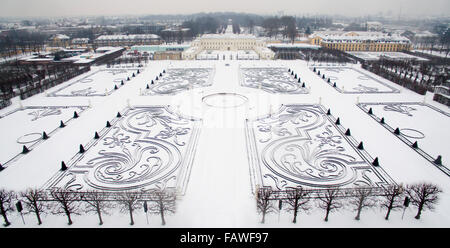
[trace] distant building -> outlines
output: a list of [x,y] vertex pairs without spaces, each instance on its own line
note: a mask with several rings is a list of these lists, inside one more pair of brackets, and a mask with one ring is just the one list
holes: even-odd
[[182,52],[178,51],[158,51],[153,54],[153,59],[156,60],[181,60],[182,58]]
[[71,40],[71,45],[75,47],[80,47],[87,48],[89,44],[90,39],[88,38],[75,38]]
[[367,31],[381,31],[383,27],[382,23],[374,21],[370,22],[366,22],[366,25]]
[[325,31],[323,32],[316,32],[310,36],[311,44],[333,49],[344,51],[363,51],[386,52],[395,52],[405,50],[411,50],[411,43],[409,39],[405,37],[396,35],[390,35],[379,32],[360,32],[352,31],[348,32],[340,31]]
[[275,54],[274,52],[267,48],[266,43],[261,39],[256,38],[254,35],[244,34],[236,34],[232,33],[232,25],[229,24],[224,34],[206,34],[197,39],[193,41],[191,47],[183,53],[183,59],[189,59],[187,60],[196,59],[197,55],[204,51],[212,50],[227,51],[237,51],[241,50],[254,51],[258,55],[260,59],[273,59]]
[[94,42],[96,46],[124,46],[145,45],[157,45],[161,44],[161,39],[158,35],[152,34],[132,34],[128,35],[103,35],[98,37]]
[[62,34],[56,34],[52,36],[51,36],[48,42],[48,45],[54,47],[65,47],[69,46],[70,42],[70,37],[66,35]]

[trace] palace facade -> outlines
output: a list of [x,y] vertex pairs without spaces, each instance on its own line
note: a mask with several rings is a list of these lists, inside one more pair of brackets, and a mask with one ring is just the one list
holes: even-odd
[[410,40],[405,37],[394,35],[390,35],[379,32],[355,32],[329,31],[327,32],[317,32],[311,35],[311,44],[333,49],[344,51],[361,51],[384,52],[394,52],[412,49]]

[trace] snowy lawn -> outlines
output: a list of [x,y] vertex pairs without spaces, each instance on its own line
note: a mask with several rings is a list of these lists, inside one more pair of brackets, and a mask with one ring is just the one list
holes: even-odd
[[364,71],[363,73],[363,69],[359,69],[351,67],[322,67],[311,67],[312,70],[316,69],[316,73],[320,73],[319,77],[326,81],[329,85],[335,88],[338,92],[348,94],[375,93],[398,93],[399,90],[387,84],[381,80],[375,75],[372,76],[370,72]]
[[[88,106],[27,106],[25,107],[16,109],[0,116],[0,136],[2,137],[0,140],[0,145],[3,149],[0,149],[0,162],[5,168],[11,165],[20,157],[28,154],[22,154],[24,145],[30,150],[31,150],[61,129],[61,121],[67,126],[74,118],[75,111],[79,116]],[[43,137],[44,131],[48,137]]]
[[135,69],[102,69],[92,72],[88,72],[88,74],[82,78],[73,81],[61,87],[57,90],[52,92],[48,96],[56,97],[61,96],[67,97],[76,96],[105,96],[113,93],[116,88],[120,88],[123,84],[127,83],[129,78],[131,80],[133,74],[137,75],[137,70],[143,71],[140,69]]
[[[450,132],[442,130],[450,126],[450,114],[428,104],[420,103],[394,102],[386,103],[361,103],[359,106],[367,112],[372,109],[372,116],[380,123],[382,117],[384,121],[384,125],[393,135],[398,136],[412,149],[417,151],[432,163],[440,156],[442,157],[441,162],[444,166],[444,170],[450,175],[448,167],[448,163],[450,155],[450,151],[445,141],[450,140]],[[417,142],[417,147],[412,147],[415,142]],[[399,134],[394,133],[398,127]]]

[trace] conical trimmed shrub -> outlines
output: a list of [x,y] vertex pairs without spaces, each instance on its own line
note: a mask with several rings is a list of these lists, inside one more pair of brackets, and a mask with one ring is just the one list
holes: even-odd
[[415,141],[412,146],[414,148],[418,148],[418,143],[419,142]]
[[22,155],[23,154],[25,154],[29,152],[30,150],[26,147],[28,146],[23,145]]
[[99,139],[100,137],[98,133],[99,132],[95,132],[94,139]]
[[119,111],[116,116],[118,118],[122,117]]
[[45,130],[42,135],[42,139],[44,139],[45,140],[49,138],[50,137],[46,134]]
[[378,157],[376,157],[372,163],[372,165],[377,166],[381,166],[379,164]]
[[350,129],[347,129],[345,133],[346,136],[351,136],[351,134]]
[[400,135],[400,131],[399,128],[397,128],[394,130],[394,134],[399,135]]
[[148,84],[146,85],[146,89],[149,89],[150,88]]
[[66,126],[62,120],[60,122],[60,128],[64,128]]
[[338,117],[335,123],[336,125],[340,125],[340,118]]
[[371,107],[368,112],[368,114],[373,115],[373,111]]
[[79,149],[79,153],[84,153],[85,151],[85,150],[82,144],[80,144]]
[[380,121],[381,124],[385,124],[385,120],[383,116]]
[[63,171],[67,170],[67,167],[64,161],[62,161],[61,164],[61,171]]
[[107,120],[106,127],[111,127],[111,125],[109,121],[108,122]]
[[437,158],[434,162],[435,164],[442,165],[442,156],[440,155],[439,154]]
[[357,148],[361,150],[363,150],[364,149],[363,142],[361,141]]
[[78,118],[79,116],[77,112],[75,110],[74,113],[73,118]]
[[118,88],[118,86],[116,84],[114,87],[114,90],[117,90]]

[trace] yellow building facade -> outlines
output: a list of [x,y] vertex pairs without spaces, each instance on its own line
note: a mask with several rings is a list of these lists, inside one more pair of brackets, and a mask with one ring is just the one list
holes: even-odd
[[338,33],[321,33],[313,34],[311,37],[310,43],[314,45],[319,45],[326,48],[344,51],[360,51],[383,52],[396,52],[404,50],[411,50],[411,43],[409,39],[401,36],[391,36],[378,32],[356,32]]

